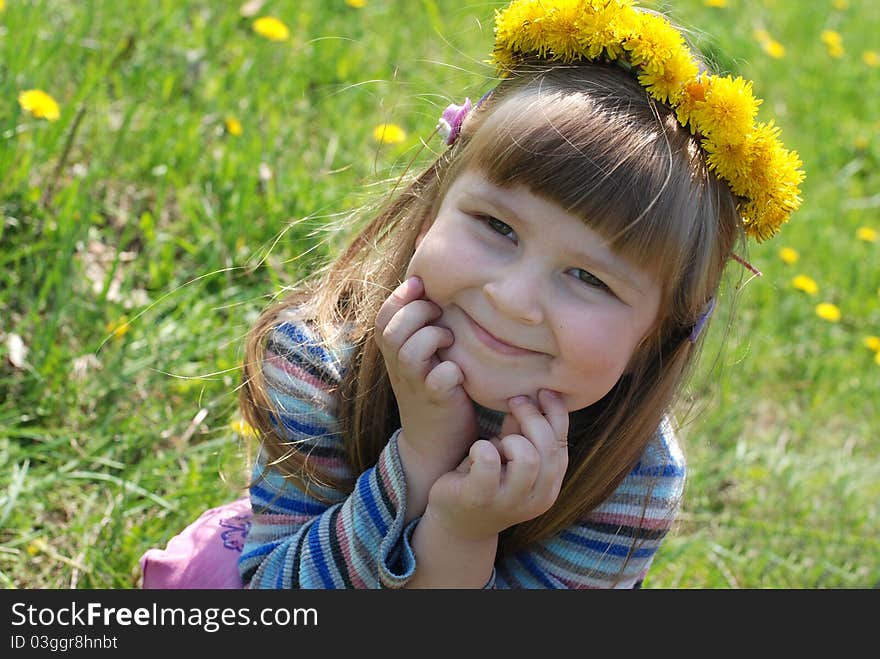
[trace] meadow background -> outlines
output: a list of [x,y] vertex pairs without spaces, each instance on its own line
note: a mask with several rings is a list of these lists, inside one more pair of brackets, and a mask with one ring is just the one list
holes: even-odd
[[[491,87],[492,12],[500,3],[429,0],[123,1],[0,0],[0,586],[7,588],[133,588],[139,584],[138,558],[148,547],[161,546],[205,509],[238,497],[245,487],[247,431],[239,422],[236,400],[243,336],[271,298],[330,253],[339,240],[322,230],[382,196],[412,160],[418,168],[443,148],[432,130],[446,103],[479,96]],[[804,204],[777,238],[742,254],[764,274],[725,289],[682,413],[691,474],[681,521],[663,546],[645,588],[860,588],[880,585],[880,413],[880,172],[880,4],[871,0],[680,0],[646,3],[670,13],[722,70],[754,79],[762,119],[774,118],[805,163]]]

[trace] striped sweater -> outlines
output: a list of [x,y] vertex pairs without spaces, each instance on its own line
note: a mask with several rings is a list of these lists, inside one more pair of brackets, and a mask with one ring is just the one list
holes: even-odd
[[[254,516],[238,566],[243,580],[250,588],[401,588],[413,574],[417,561],[410,542],[418,517],[405,525],[406,484],[397,446],[399,430],[390,437],[376,464],[359,475],[352,492],[340,492],[315,485],[305,492],[282,477],[260,455],[256,461],[250,495]],[[636,465],[608,499],[565,530],[511,556],[499,557],[486,588],[631,588],[640,585],[661,542],[677,513],[684,483],[685,464],[671,427],[664,422]],[[352,348],[325,345],[307,323],[298,320],[290,310],[268,337],[263,369],[268,393],[280,414],[272,419],[283,436],[325,471],[342,477],[354,477],[345,454],[334,413],[336,401],[329,392],[341,379]],[[476,406],[482,437],[497,434],[504,414]],[[330,503],[315,496],[319,491]]]

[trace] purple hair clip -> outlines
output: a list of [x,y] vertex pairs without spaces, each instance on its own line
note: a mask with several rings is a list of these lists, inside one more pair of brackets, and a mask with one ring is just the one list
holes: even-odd
[[470,99],[466,98],[463,105],[449,104],[443,112],[438,122],[437,127],[438,132],[443,136],[446,144],[451,145],[455,142],[460,132],[463,121],[466,116],[472,107]]
[[699,316],[689,337],[690,343],[695,343],[705,324],[715,307],[715,300],[714,295],[709,301],[708,309]]

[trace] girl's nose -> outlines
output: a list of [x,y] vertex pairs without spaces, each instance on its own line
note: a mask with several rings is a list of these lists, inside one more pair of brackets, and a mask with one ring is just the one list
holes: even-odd
[[527,272],[525,268],[507,269],[497,277],[484,284],[483,289],[484,293],[493,306],[502,314],[513,320],[530,325],[537,325],[544,320],[541,301],[540,286],[534,273]]

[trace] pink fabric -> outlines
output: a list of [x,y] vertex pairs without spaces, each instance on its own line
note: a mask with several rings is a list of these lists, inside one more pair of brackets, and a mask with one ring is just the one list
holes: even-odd
[[150,549],[139,560],[143,575],[142,589],[238,589],[243,587],[237,565],[251,522],[252,513],[249,499],[244,497],[231,503],[207,510],[196,520],[168,542],[165,549]]

